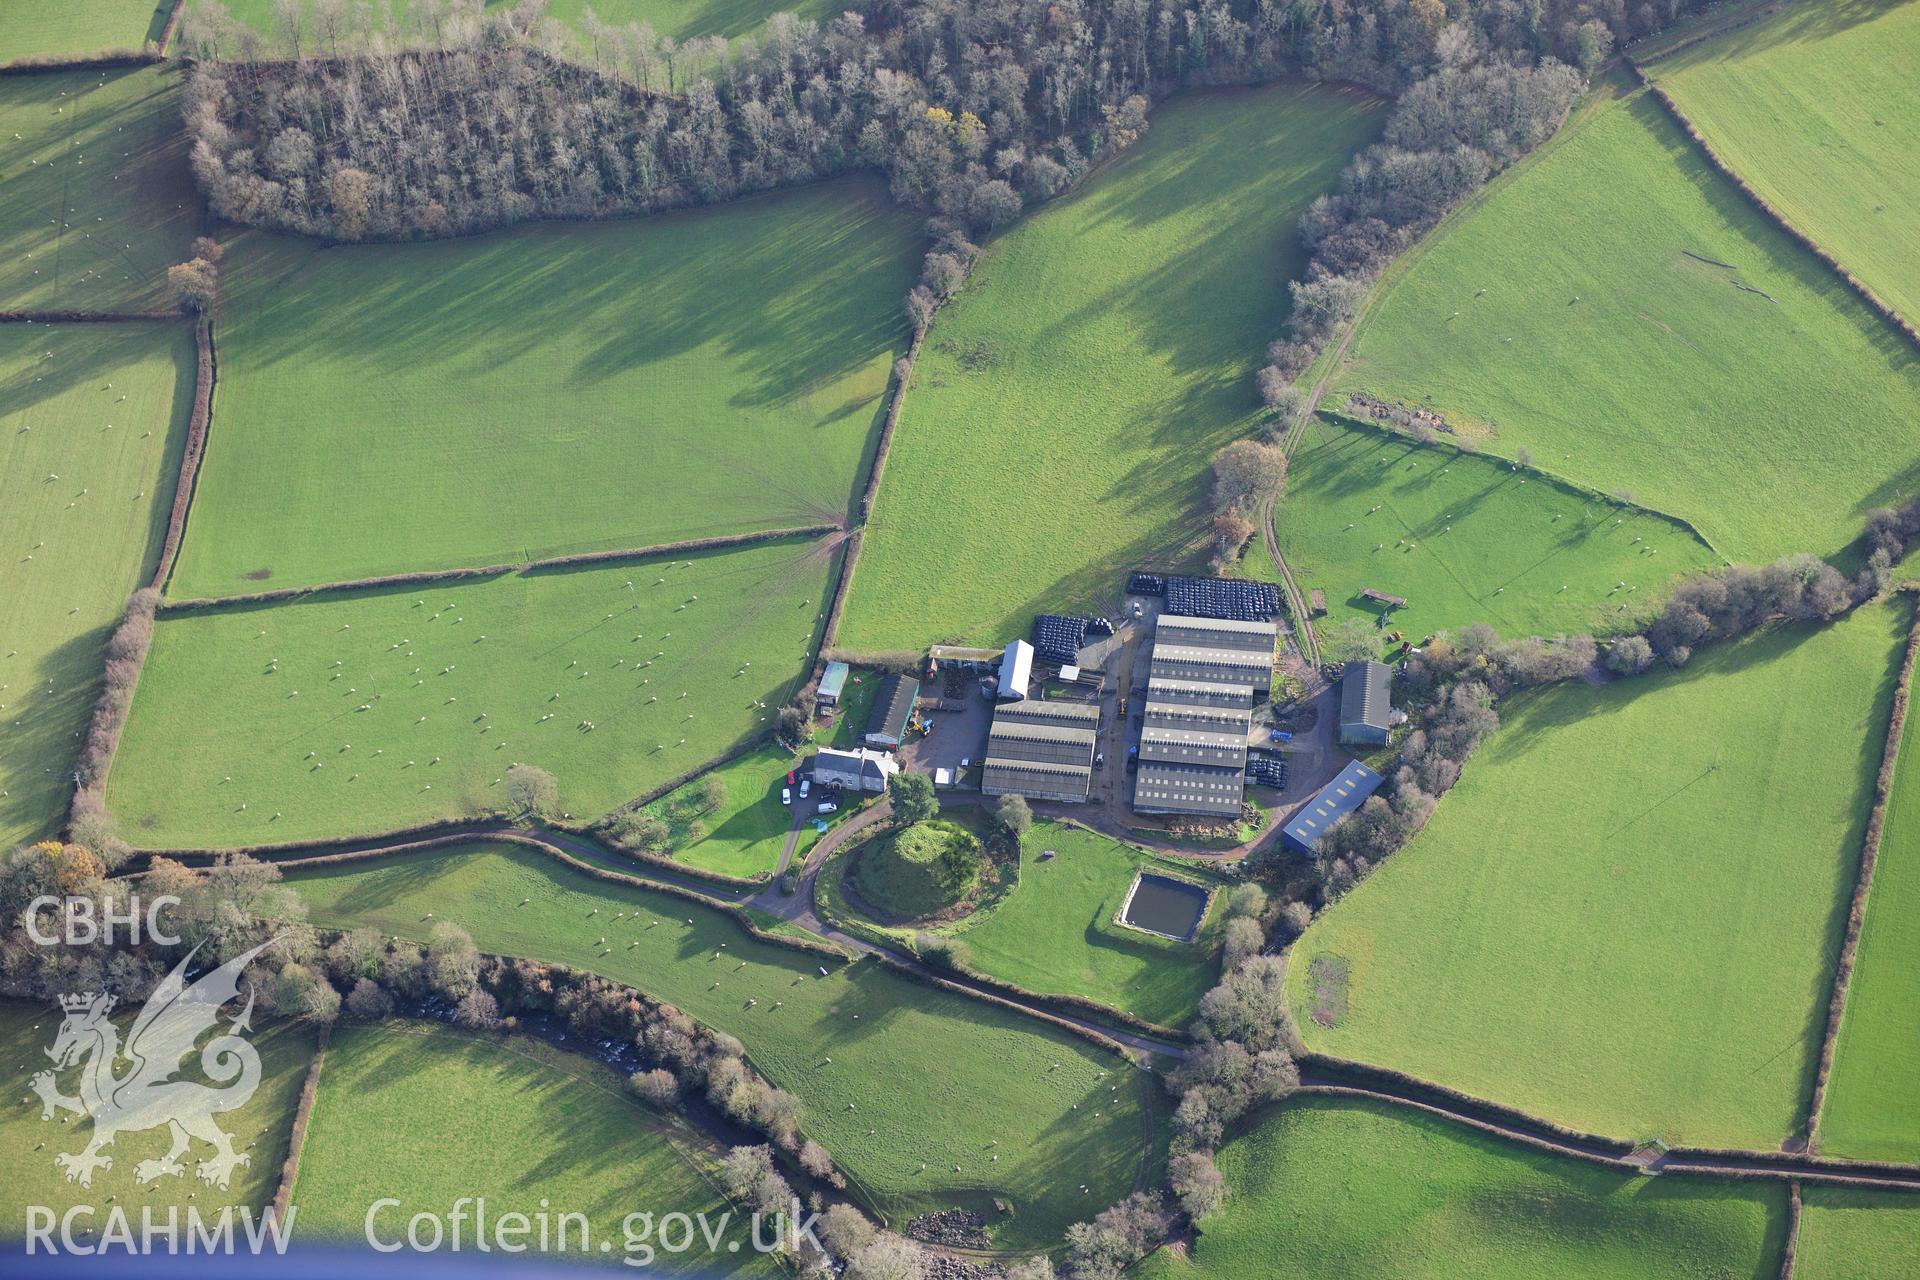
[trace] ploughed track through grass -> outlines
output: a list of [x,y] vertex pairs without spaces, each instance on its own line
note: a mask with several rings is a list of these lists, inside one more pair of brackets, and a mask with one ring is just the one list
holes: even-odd
[[1805,551],[1831,555],[1854,543],[1866,513],[1920,486],[1920,360],[1911,344],[1713,170],[1648,92],[1623,90],[1617,78],[1597,91],[1611,95],[1437,236],[1373,306],[1359,328],[1336,386],[1435,409],[1462,431],[1485,433],[1487,451],[1512,456],[1527,447],[1542,467],[1603,492],[1630,491],[1640,502],[1690,521],[1720,553],[1740,561]]
[[1819,1131],[1820,1149],[1829,1155],[1920,1164],[1920,1091],[1915,1088],[1913,1070],[1916,1024],[1920,1022],[1920,971],[1913,962],[1920,953],[1920,730],[1911,709],[1905,724],[1879,852],[1838,1035]]
[[1306,1274],[1351,1277],[1466,1276],[1531,1280],[1536,1277],[1701,1277],[1774,1277],[1786,1233],[1786,1191],[1782,1186],[1672,1177],[1642,1178],[1525,1148],[1420,1113],[1346,1100],[1304,1099],[1272,1111],[1223,1146],[1218,1160],[1231,1191],[1221,1210],[1203,1220],[1185,1258],[1162,1252],[1140,1269],[1146,1280],[1179,1280],[1184,1277]]
[[1911,251],[1920,240],[1920,105],[1913,93],[1915,69],[1920,66],[1920,7],[1900,0],[1858,0],[1843,4],[1779,5],[1774,15],[1647,65],[1645,69],[1671,96],[1724,160],[1799,230],[1814,239],[1912,323],[1920,313],[1920,272]]
[[[262,1017],[258,1009],[248,1039],[262,1059],[258,1089],[243,1107],[218,1115],[218,1123],[249,1162],[234,1170],[225,1191],[197,1178],[196,1165],[214,1150],[196,1139],[183,1161],[184,1173],[138,1184],[134,1172],[141,1161],[163,1157],[171,1143],[165,1126],[119,1133],[108,1150],[113,1168],[96,1171],[90,1188],[67,1182],[54,1156],[82,1150],[93,1130],[88,1120],[63,1112],[42,1122],[40,1099],[26,1088],[31,1076],[52,1066],[43,1051],[52,1046],[63,1014],[51,1003],[0,1002],[0,1062],[10,1086],[0,1093],[0,1165],[8,1172],[0,1181],[0,1238],[24,1239],[28,1206],[96,1206],[95,1215],[75,1219],[75,1232],[88,1225],[103,1231],[107,1212],[124,1206],[138,1231],[141,1208],[151,1207],[163,1224],[169,1207],[180,1211],[183,1230],[189,1207],[212,1219],[226,1205],[250,1207],[256,1214],[272,1201],[288,1149],[294,1112],[316,1044],[311,1025]],[[139,1009],[139,1001],[124,1003],[114,1020],[124,1040]],[[61,1091],[72,1093],[76,1072],[59,1072]],[[199,1078],[197,1053],[182,1078]],[[220,1026],[239,1014],[240,1003],[230,1004]],[[122,1060],[112,1070],[125,1076],[130,1065]]]
[[[302,1240],[335,1239],[362,1246],[376,1201],[398,1200],[374,1212],[373,1224],[381,1241],[404,1241],[408,1219],[422,1211],[444,1219],[463,1197],[484,1198],[487,1229],[511,1212],[556,1224],[560,1214],[585,1215],[587,1238],[575,1226],[564,1251],[555,1242],[548,1261],[607,1261],[599,1242],[611,1241],[613,1260],[635,1259],[653,1273],[777,1275],[778,1266],[752,1251],[750,1226],[736,1210],[712,1253],[696,1232],[696,1249],[675,1253],[657,1248],[651,1260],[628,1249],[622,1221],[630,1214],[706,1214],[716,1233],[731,1207],[668,1135],[670,1122],[623,1093],[623,1080],[610,1068],[523,1037],[484,1039],[425,1022],[341,1025],[328,1050],[293,1195]],[[470,1218],[463,1249],[474,1248]]]
[[[757,940],[721,912],[664,894],[600,883],[528,850],[476,844],[473,848],[289,872],[288,881],[308,901],[315,924],[371,927],[402,936],[425,936],[431,920],[459,922],[484,950],[567,964],[628,983],[741,1040],[759,1070],[805,1103],[805,1125],[896,1223],[916,1213],[958,1205],[983,1211],[1002,1245],[1051,1248],[1068,1225],[1123,1196],[1132,1186],[1145,1136],[1139,1089],[1152,1088],[1127,1061],[1037,1020],[914,981],[867,959],[849,966]],[[1011,1218],[993,1210],[996,1196],[1012,1205]]]
[[[177,91],[178,68],[147,67],[0,76],[0,310],[166,310],[165,269],[182,259],[199,226],[200,204],[191,177]],[[55,9],[58,4],[11,5],[0,31],[10,26],[12,8]]]
[[185,323],[141,322],[124,324],[0,325],[0,848],[57,831],[65,815],[75,757],[102,677],[103,646],[130,593],[152,575],[164,536],[192,401],[195,364],[192,330]]
[[1418,635],[1475,621],[1491,623],[1508,635],[1625,631],[1658,608],[1670,580],[1720,563],[1719,557],[1684,525],[1643,509],[1584,492],[1498,459],[1463,453],[1443,442],[1429,448],[1388,433],[1316,418],[1310,419],[1293,461],[1276,525],[1282,552],[1304,586],[1325,590],[1332,624],[1350,617],[1377,618],[1382,606],[1359,597],[1368,588],[1403,597],[1409,605],[1393,614],[1392,625]]
[[1088,608],[1117,597],[1126,570],[1138,564],[1204,560],[1206,468],[1211,455],[1229,440],[1255,433],[1260,412],[1252,372],[1286,316],[1285,282],[1302,268],[1294,221],[1379,127],[1380,106],[1357,92],[1285,84],[1260,90],[1186,95],[1156,111],[1151,131],[1072,194],[1033,213],[990,245],[965,288],[937,317],[920,351],[836,641],[854,650],[903,650],[946,638],[1002,644],[1042,611]]
[[825,591],[837,552],[831,539],[789,539],[739,548],[589,567],[535,570],[436,585],[321,593],[288,602],[163,614],[108,783],[108,800],[132,841],[147,847],[226,847],[367,834],[508,807],[502,779],[515,761],[541,766],[557,778],[561,810],[583,819],[603,813],[773,728],[771,720],[807,667],[823,620]]
[[[1288,996],[1310,1049],[1391,1067],[1582,1130],[1689,1145],[1772,1148],[1802,1127],[1868,802],[1912,605],[1903,600],[1874,604],[1829,627],[1782,627],[1698,654],[1686,668],[1598,688],[1575,682],[1507,701],[1501,729],[1487,741],[1420,836],[1318,920],[1294,946]],[[1345,989],[1320,993],[1343,1010],[1328,1027],[1314,1020],[1316,968]]]
[[211,438],[171,595],[194,597],[500,563],[846,520],[875,443],[892,361],[905,336],[899,305],[919,258],[918,225],[868,179],[845,179],[711,208],[623,222],[537,225],[483,237],[418,244],[336,247],[248,233],[229,252],[217,326],[221,378]]

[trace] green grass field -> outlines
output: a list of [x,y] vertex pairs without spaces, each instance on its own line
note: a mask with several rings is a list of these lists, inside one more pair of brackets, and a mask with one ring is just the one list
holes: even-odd
[[309,242],[246,235],[230,252],[217,333],[221,359],[216,421],[172,594],[213,595],[419,570],[481,565],[846,519],[871,451],[903,325],[899,305],[918,261],[918,225],[873,182],[849,179],[704,210],[625,222],[537,226],[480,238],[397,246],[321,247]]
[[1801,1280],[1907,1280],[1920,1275],[1920,1199],[1903,1194],[1811,1185],[1804,1188],[1801,1225],[1797,1245],[1794,1275]]
[[1188,1259],[1158,1254],[1141,1269],[1146,1280],[1178,1280],[1183,1277],[1306,1274],[1351,1277],[1598,1277],[1697,1277],[1703,1280],[1774,1277],[1786,1233],[1786,1191],[1780,1187],[1679,1178],[1637,1178],[1519,1146],[1412,1111],[1330,1099],[1301,1101],[1269,1114],[1248,1132],[1226,1143],[1218,1159],[1231,1191],[1224,1207],[1203,1221]]
[[[679,40],[716,35],[730,37],[753,33],[774,13],[785,12],[826,24],[846,7],[834,0],[551,0],[545,11],[548,17],[584,34],[586,10],[593,9],[602,24],[611,28],[639,24],[649,27],[658,35]],[[281,29],[273,0],[232,0],[225,6],[237,20],[277,37]],[[397,27],[410,42],[428,43],[408,22],[406,0],[392,0]],[[483,0],[489,15],[511,8],[515,0]]]
[[8,5],[4,24],[0,24],[0,64],[22,59],[78,57],[115,50],[136,50],[160,37],[174,0],[52,0],[42,3],[23,1]]
[[229,846],[374,832],[506,806],[501,778],[515,761],[536,764],[557,778],[561,809],[579,818],[594,817],[772,727],[771,718],[805,668],[819,626],[833,553],[827,540],[785,541],[679,559],[521,573],[441,585],[328,593],[278,605],[228,607],[162,617],[109,780],[108,799],[133,842],[153,847]]
[[[1079,995],[1165,1026],[1181,1026],[1192,1016],[1199,998],[1217,979],[1216,947],[1221,922],[1217,902],[1195,943],[1176,943],[1115,924],[1114,918],[1138,868],[1157,866],[1159,859],[1113,839],[1077,826],[1038,822],[1023,839],[1018,883],[1006,896],[950,930],[967,945],[970,964],[982,972],[1040,993]],[[1058,856],[1042,862],[1039,855],[1050,848]]]
[[[1600,688],[1574,682],[1506,703],[1502,728],[1479,751],[1422,834],[1312,926],[1295,947],[1288,992],[1310,1048],[1392,1067],[1589,1131],[1682,1144],[1770,1148],[1800,1129],[1826,1015],[1830,984],[1910,605],[1878,604],[1828,628],[1784,627],[1698,655],[1685,669]],[[1311,1019],[1314,961],[1324,956],[1347,963],[1346,1013],[1330,1028]]]
[[193,393],[194,351],[191,330],[184,324],[0,325],[0,602],[0,848],[54,831],[64,817],[78,737],[85,730],[102,674],[103,647],[131,592],[151,577],[164,537]]
[[1854,542],[1867,511],[1913,491],[1920,477],[1920,364],[1905,341],[1713,171],[1647,93],[1603,99],[1436,238],[1376,303],[1359,330],[1338,385],[1391,400],[1428,403],[1464,430],[1493,429],[1485,448],[1508,457],[1528,447],[1540,466],[1603,492],[1630,491],[1642,504],[1688,519],[1722,555],[1751,561],[1804,550],[1828,555]]
[[[145,68],[0,77],[0,309],[165,310],[165,269],[183,258],[199,224],[200,204],[190,175],[173,68]],[[56,5],[33,5],[36,10],[54,11]]]
[[1920,112],[1912,92],[1914,69],[1920,57],[1920,7],[1900,0],[1857,0],[1839,5],[1785,6],[1764,21],[1696,45],[1647,68],[1726,161],[1797,228],[1821,244],[1910,320],[1920,313],[1920,278],[1909,249],[1920,240]]
[[[424,936],[427,913],[468,927],[481,949],[581,967],[633,985],[740,1039],[759,1070],[804,1101],[806,1132],[822,1142],[890,1216],[960,1205],[981,1210],[1009,1247],[1052,1247],[1066,1226],[1127,1193],[1145,1135],[1138,1072],[1080,1039],[981,1001],[942,992],[865,961],[820,975],[817,957],[755,940],[724,914],[680,899],[591,881],[536,853],[484,847],[291,873],[288,880],[309,903],[316,924],[373,926],[389,933]],[[1013,1203],[1015,1215],[1003,1220],[991,1207],[996,1195]]]
[[670,856],[691,866],[741,877],[770,874],[778,860],[795,811],[780,803],[779,794],[787,772],[795,767],[796,758],[779,746],[766,746],[720,766],[707,775],[718,778],[726,788],[726,798],[716,809],[697,815],[705,834],[687,839],[688,824],[673,821],[677,799],[686,797],[680,807],[692,810],[691,796],[701,786],[701,778],[645,807],[643,812],[670,822],[677,842]]
[[1359,598],[1367,587],[1406,598],[1409,606],[1393,614],[1393,624],[1414,634],[1483,621],[1510,635],[1621,631],[1657,608],[1669,580],[1719,563],[1711,549],[1681,523],[1531,474],[1515,473],[1511,464],[1315,417],[1294,457],[1277,523],[1282,549],[1303,587],[1325,589],[1332,624],[1350,617],[1377,618],[1381,607]]
[[1286,314],[1285,282],[1303,266],[1293,223],[1379,125],[1379,106],[1359,93],[1283,85],[1258,91],[1188,95],[1156,112],[1150,133],[1070,196],[1045,206],[992,243],[961,295],[936,318],[920,354],[840,627],[838,643],[855,650],[904,649],[947,638],[1002,644],[1041,611],[1070,611],[1117,599],[1127,570],[1143,563],[1204,560],[1206,469],[1214,451],[1260,424],[1252,373]]
[[1916,1020],[1920,1018],[1920,975],[1913,962],[1920,949],[1920,733],[1910,715],[1905,729],[1873,883],[1839,1034],[1819,1131],[1821,1149],[1831,1155],[1920,1163],[1920,1102],[1910,1078]]
[[[90,1188],[67,1182],[54,1155],[80,1151],[91,1135],[92,1124],[63,1111],[42,1122],[40,1100],[26,1088],[32,1075],[51,1066],[43,1051],[52,1046],[62,1015],[50,1004],[0,1003],[0,1065],[10,1086],[0,1093],[0,1160],[8,1174],[0,1183],[0,1238],[23,1239],[28,1206],[96,1206],[91,1222],[96,1232],[106,1229],[106,1214],[117,1204],[131,1213],[137,1231],[139,1207],[153,1205],[163,1222],[168,1206],[185,1212],[190,1202],[205,1214],[225,1205],[248,1206],[257,1211],[272,1201],[287,1152],[293,1115],[314,1048],[314,1032],[305,1024],[255,1018],[249,1040],[261,1057],[261,1082],[247,1105],[221,1116],[218,1123],[250,1162],[236,1169],[225,1192],[197,1179],[194,1166],[213,1149],[197,1141],[184,1161],[185,1173],[141,1184],[135,1180],[135,1166],[142,1160],[164,1156],[170,1144],[165,1128],[120,1133],[106,1152],[113,1160],[112,1168],[96,1171]],[[64,1092],[73,1093],[78,1072],[69,1068],[56,1081]],[[115,1021],[124,1037],[139,1006],[137,1002]],[[180,1078],[199,1081],[197,1057],[190,1058]],[[245,996],[227,1009],[228,1018],[238,1015]],[[124,1076],[130,1065],[123,1061],[114,1069]],[[90,1220],[76,1219],[76,1232]]]
[[[619,1074],[598,1063],[519,1037],[489,1040],[426,1023],[347,1024],[337,1031],[327,1053],[293,1196],[302,1238],[364,1242],[368,1210],[383,1197],[402,1202],[381,1210],[374,1223],[382,1241],[403,1240],[408,1217],[422,1211],[445,1217],[461,1197],[484,1197],[489,1222],[511,1212],[585,1215],[590,1231],[583,1259],[577,1226],[568,1248],[547,1251],[548,1261],[607,1261],[597,1242],[609,1239],[616,1260],[627,1256],[622,1222],[630,1213],[707,1213],[716,1227],[730,1206],[693,1161],[702,1148],[679,1149],[667,1121],[625,1093]],[[775,1264],[752,1253],[750,1227],[737,1213],[712,1254],[703,1240],[687,1253],[656,1252],[646,1270],[671,1274],[777,1274]]]

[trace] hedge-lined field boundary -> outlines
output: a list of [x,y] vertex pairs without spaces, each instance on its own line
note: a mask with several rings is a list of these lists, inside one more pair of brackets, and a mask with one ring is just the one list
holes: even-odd
[[203,317],[195,323],[196,366],[194,397],[169,520],[159,559],[149,585],[156,589],[163,589],[177,558],[210,428],[212,397],[217,374],[217,361],[210,320]]
[[916,327],[906,353],[896,362],[893,389],[866,486],[861,497],[856,525],[850,532],[849,543],[822,634],[818,664],[835,644],[843,607],[851,588],[863,539],[863,532],[875,504],[909,385],[927,329]]
[[1787,1238],[1784,1246],[1779,1274],[1781,1280],[1792,1280],[1795,1267],[1803,1204],[1801,1183],[1797,1179],[1790,1184],[1788,1207]]
[[[1357,1094],[1433,1112],[1532,1145],[1544,1144],[1595,1162],[1625,1161],[1639,1146],[1633,1142],[1581,1130],[1399,1070],[1318,1053],[1300,1056],[1304,1092],[1352,1091]],[[1811,1154],[1733,1148],[1671,1147],[1657,1159],[1658,1171],[1738,1179],[1807,1179],[1844,1185],[1873,1186],[1920,1191],[1920,1165],[1823,1157]],[[1716,1162],[1750,1164],[1751,1168],[1730,1168]],[[1310,1079],[1317,1070],[1323,1079]]]
[[1797,227],[1724,159],[1674,100],[1637,61],[1627,59],[1641,82],[1715,169],[1744,195],[1767,219],[1836,274],[1875,312],[1916,346],[1920,348],[1920,331],[1894,307],[1848,269],[1820,243]]
[[175,311],[134,312],[87,310],[0,310],[0,323],[15,323],[32,324],[162,322],[180,320],[182,312]]
[[331,1023],[322,1023],[319,1029],[315,1051],[304,1080],[291,1127],[288,1154],[283,1164],[277,1190],[271,1203],[276,1222],[287,1222],[301,1155],[317,1093],[317,1088],[330,1041]]
[[1820,1050],[1806,1121],[1806,1132],[1810,1151],[1815,1141],[1855,961],[1893,785],[1917,656],[1920,656],[1920,604],[1917,604],[1897,680],[1880,765],[1874,784],[1874,796],[1862,842],[1862,848],[1843,941],[1834,973],[1826,1026]]
[[[158,45],[149,45],[140,49],[130,46],[119,49],[108,49],[89,54],[62,57],[53,55],[30,55],[0,65],[0,74],[17,75],[138,67],[156,64],[166,60]],[[175,21],[179,18],[176,8]]]
[[283,870],[340,866],[423,852],[478,839],[521,846],[538,851],[571,870],[601,882],[667,894],[731,916],[740,927],[760,941],[843,962],[847,959],[845,952],[827,942],[771,932],[761,927],[740,904],[705,894],[686,886],[622,873],[577,858],[549,842],[529,833],[504,831],[478,836],[465,833],[437,835],[402,843],[312,856],[270,859]]
[[162,612],[204,611],[230,607],[288,601],[312,595],[399,586],[429,585],[443,582],[656,558],[672,554],[732,548],[787,539],[818,537],[841,531],[837,523],[815,524],[699,538],[633,548],[610,549],[492,565],[418,571],[212,597],[169,599],[162,602]]

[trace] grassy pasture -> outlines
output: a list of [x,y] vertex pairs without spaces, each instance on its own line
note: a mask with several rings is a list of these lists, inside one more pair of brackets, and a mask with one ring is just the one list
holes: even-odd
[[1303,587],[1325,589],[1332,622],[1378,616],[1381,607],[1359,598],[1366,587],[1408,599],[1409,607],[1394,612],[1392,624],[1417,634],[1482,620],[1510,635],[1624,631],[1657,608],[1669,580],[1717,564],[1719,558],[1684,524],[1531,474],[1516,473],[1510,464],[1315,417],[1294,457],[1277,523],[1282,549]]
[[1916,1096],[1911,1073],[1916,1019],[1920,1019],[1920,974],[1913,962],[1920,949],[1920,733],[1910,715],[1905,729],[1877,862],[1820,1123],[1820,1146],[1827,1153],[1866,1159],[1920,1162],[1920,1096]]
[[146,42],[159,40],[174,0],[21,0],[7,6],[5,22],[0,24],[0,64],[28,58],[72,58],[114,50],[140,49]]
[[720,766],[707,775],[718,778],[726,787],[726,799],[715,809],[696,816],[705,834],[687,840],[688,823],[673,821],[679,809],[691,810],[701,778],[645,807],[643,812],[667,820],[677,840],[671,856],[692,866],[736,876],[772,873],[791,825],[793,810],[780,803],[779,794],[787,772],[794,767],[796,758],[779,746],[766,746]]
[[1379,106],[1359,93],[1290,85],[1251,91],[1187,95],[1156,113],[1150,133],[1067,198],[1048,204],[991,244],[961,295],[940,313],[922,347],[837,639],[852,649],[903,649],[946,638],[1001,644],[1040,611],[1085,609],[1116,598],[1128,567],[1204,559],[1206,463],[1219,447],[1256,429],[1259,412],[1252,371],[1286,315],[1285,283],[1302,265],[1293,222],[1378,128]]
[[788,540],[667,562],[654,560],[583,569],[536,571],[430,587],[363,589],[273,605],[228,607],[163,616],[109,780],[109,801],[134,842],[151,846],[231,846],[384,830],[506,805],[500,780],[514,761],[534,763],[556,776],[562,809],[579,817],[597,815],[771,728],[771,717],[803,670],[817,633],[832,555],[828,542]]
[[1802,1280],[1907,1280],[1920,1275],[1920,1199],[1897,1193],[1811,1185],[1804,1188],[1801,1225],[1797,1245],[1794,1275]]
[[1727,162],[1802,232],[1817,241],[1911,321],[1920,312],[1920,275],[1909,249],[1920,240],[1920,111],[1912,92],[1915,67],[1920,64],[1920,7],[1897,0],[1858,0],[1843,5],[1781,6],[1772,17],[1683,50],[1647,68]]
[[1374,305],[1356,335],[1340,387],[1436,408],[1462,429],[1491,432],[1486,449],[1509,457],[1527,447],[1541,466],[1602,492],[1630,491],[1645,505],[1686,518],[1728,558],[1754,560],[1799,551],[1831,554],[1854,542],[1867,511],[1913,490],[1920,475],[1920,362],[1910,345],[1707,165],[1649,94],[1606,97],[1440,234]]
[[878,183],[849,179],[694,212],[624,222],[537,226],[468,240],[323,249],[313,242],[246,235],[230,253],[218,328],[221,376],[214,429],[173,594],[215,595],[400,572],[498,563],[845,519],[872,449],[919,250],[915,219],[889,206]]
[[[969,962],[982,972],[1038,992],[1083,996],[1162,1025],[1183,1025],[1218,974],[1215,952],[1221,924],[1217,901],[1193,944],[1177,943],[1115,924],[1114,917],[1138,868],[1157,866],[1158,859],[1109,837],[1076,826],[1039,822],[1030,829],[1022,843],[1018,884],[1003,897],[950,930],[969,948]],[[1042,862],[1039,854],[1051,848],[1058,856]]]
[[1223,1208],[1202,1222],[1188,1258],[1158,1254],[1141,1269],[1147,1280],[1177,1280],[1182,1277],[1302,1274],[1372,1277],[1475,1276],[1483,1279],[1693,1277],[1709,1280],[1775,1276],[1786,1233],[1786,1191],[1779,1187],[1678,1178],[1638,1178],[1504,1142],[1423,1114],[1358,1102],[1307,1099],[1274,1112],[1224,1146],[1218,1159],[1231,1191]]
[[[1798,1129],[1805,1107],[1909,606],[1876,604],[1833,626],[1780,628],[1698,655],[1688,667],[1598,689],[1578,682],[1507,702],[1500,730],[1483,746],[1421,835],[1316,922],[1295,946],[1288,993],[1307,1043],[1317,1051],[1379,1063],[1591,1131],[1698,1145],[1772,1147]],[[1315,1022],[1313,968],[1345,964],[1345,1011],[1331,1027]]]
[[[818,959],[753,939],[724,914],[673,897],[594,882],[529,851],[479,845],[467,850],[289,873],[318,924],[371,926],[408,937],[426,934],[425,914],[464,925],[484,950],[568,964],[629,983],[742,1040],[756,1066],[806,1104],[805,1129],[825,1145],[891,1217],[958,1205],[983,1210],[1008,1246],[1051,1246],[1070,1222],[1127,1193],[1145,1135],[1135,1070],[1081,1040],[986,1003],[929,988],[865,961],[820,975]],[[1013,1202],[1016,1216],[1001,1220],[990,1204],[995,1195]]]
[[[579,33],[585,33],[584,15],[590,7],[604,26],[621,28],[635,23],[649,27],[659,36],[685,39],[718,35],[729,37],[753,33],[774,13],[786,12],[824,24],[840,14],[844,6],[832,0],[553,0],[546,6],[546,15]],[[230,0],[226,7],[236,19],[260,31],[277,37],[282,29],[273,0]],[[407,0],[392,0],[396,26],[410,43],[429,43],[428,35],[416,31],[409,20]],[[512,8],[514,0],[483,0],[489,15]]]
[[0,848],[53,831],[64,816],[78,734],[84,731],[101,678],[103,645],[131,592],[151,575],[164,537],[193,393],[195,346],[185,324],[0,325]]
[[[255,1212],[271,1202],[287,1152],[293,1115],[314,1048],[314,1033],[304,1024],[256,1018],[248,1040],[261,1056],[261,1082],[246,1106],[220,1116],[220,1125],[250,1162],[236,1169],[225,1192],[197,1179],[194,1166],[212,1150],[197,1140],[183,1162],[186,1172],[142,1185],[135,1181],[135,1166],[142,1160],[162,1157],[170,1145],[166,1128],[121,1133],[106,1151],[113,1159],[113,1168],[98,1170],[89,1189],[68,1182],[53,1158],[59,1152],[78,1152],[91,1135],[92,1124],[62,1111],[43,1123],[39,1098],[27,1091],[28,1079],[51,1066],[43,1051],[52,1046],[62,1015],[50,1004],[0,1003],[0,1065],[10,1086],[0,1093],[0,1160],[8,1174],[0,1183],[0,1239],[23,1239],[28,1206],[96,1205],[95,1230],[104,1229],[104,1216],[113,1203],[126,1207],[138,1227],[140,1206],[152,1205],[163,1219],[167,1206],[185,1212],[190,1202],[204,1213],[216,1212],[221,1205],[250,1206]],[[178,1078],[204,1082],[194,1054]],[[124,1037],[139,1006],[137,1002],[115,1021]],[[69,1069],[57,1077],[62,1090],[71,1094],[77,1074]],[[245,1000],[229,1005],[228,1017],[237,1015]],[[123,1075],[129,1068],[124,1061],[114,1068]]]
[[[597,1063],[522,1037],[488,1040],[432,1024],[400,1022],[378,1025],[342,1025],[329,1046],[295,1188],[302,1237],[363,1242],[367,1211],[380,1198],[400,1200],[376,1219],[382,1239],[402,1239],[408,1217],[422,1211],[445,1216],[460,1197],[484,1197],[489,1222],[511,1212],[585,1215],[590,1225],[590,1256],[600,1261],[597,1240],[612,1240],[616,1258],[624,1256],[622,1219],[631,1213],[708,1213],[716,1225],[730,1206],[670,1136],[669,1123],[625,1093],[619,1074]],[[750,1231],[743,1219],[730,1223],[715,1254],[702,1242],[692,1252],[658,1252],[647,1270],[675,1274],[776,1274],[775,1264],[751,1252]],[[583,1262],[575,1242],[557,1259]]]
[[[165,310],[165,269],[182,259],[199,225],[200,205],[190,175],[173,68],[148,68],[0,76],[0,309]],[[59,5],[34,5],[35,10],[55,11]]]

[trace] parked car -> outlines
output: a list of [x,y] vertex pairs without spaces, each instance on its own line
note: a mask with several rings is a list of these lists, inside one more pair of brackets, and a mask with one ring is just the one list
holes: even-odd
[[839,806],[834,802],[829,800],[820,802],[817,806],[817,812],[824,814],[836,812]]
[[791,787],[783,786],[781,794],[782,804],[787,805],[792,805],[792,791]]
[[800,780],[799,787],[799,794],[803,799],[809,795],[811,779]]
[[1290,743],[1293,738],[1293,733],[1276,729],[1271,731],[1270,736],[1270,741],[1281,743]]
[[796,782],[796,771],[791,770],[786,773],[785,781],[790,786]]

